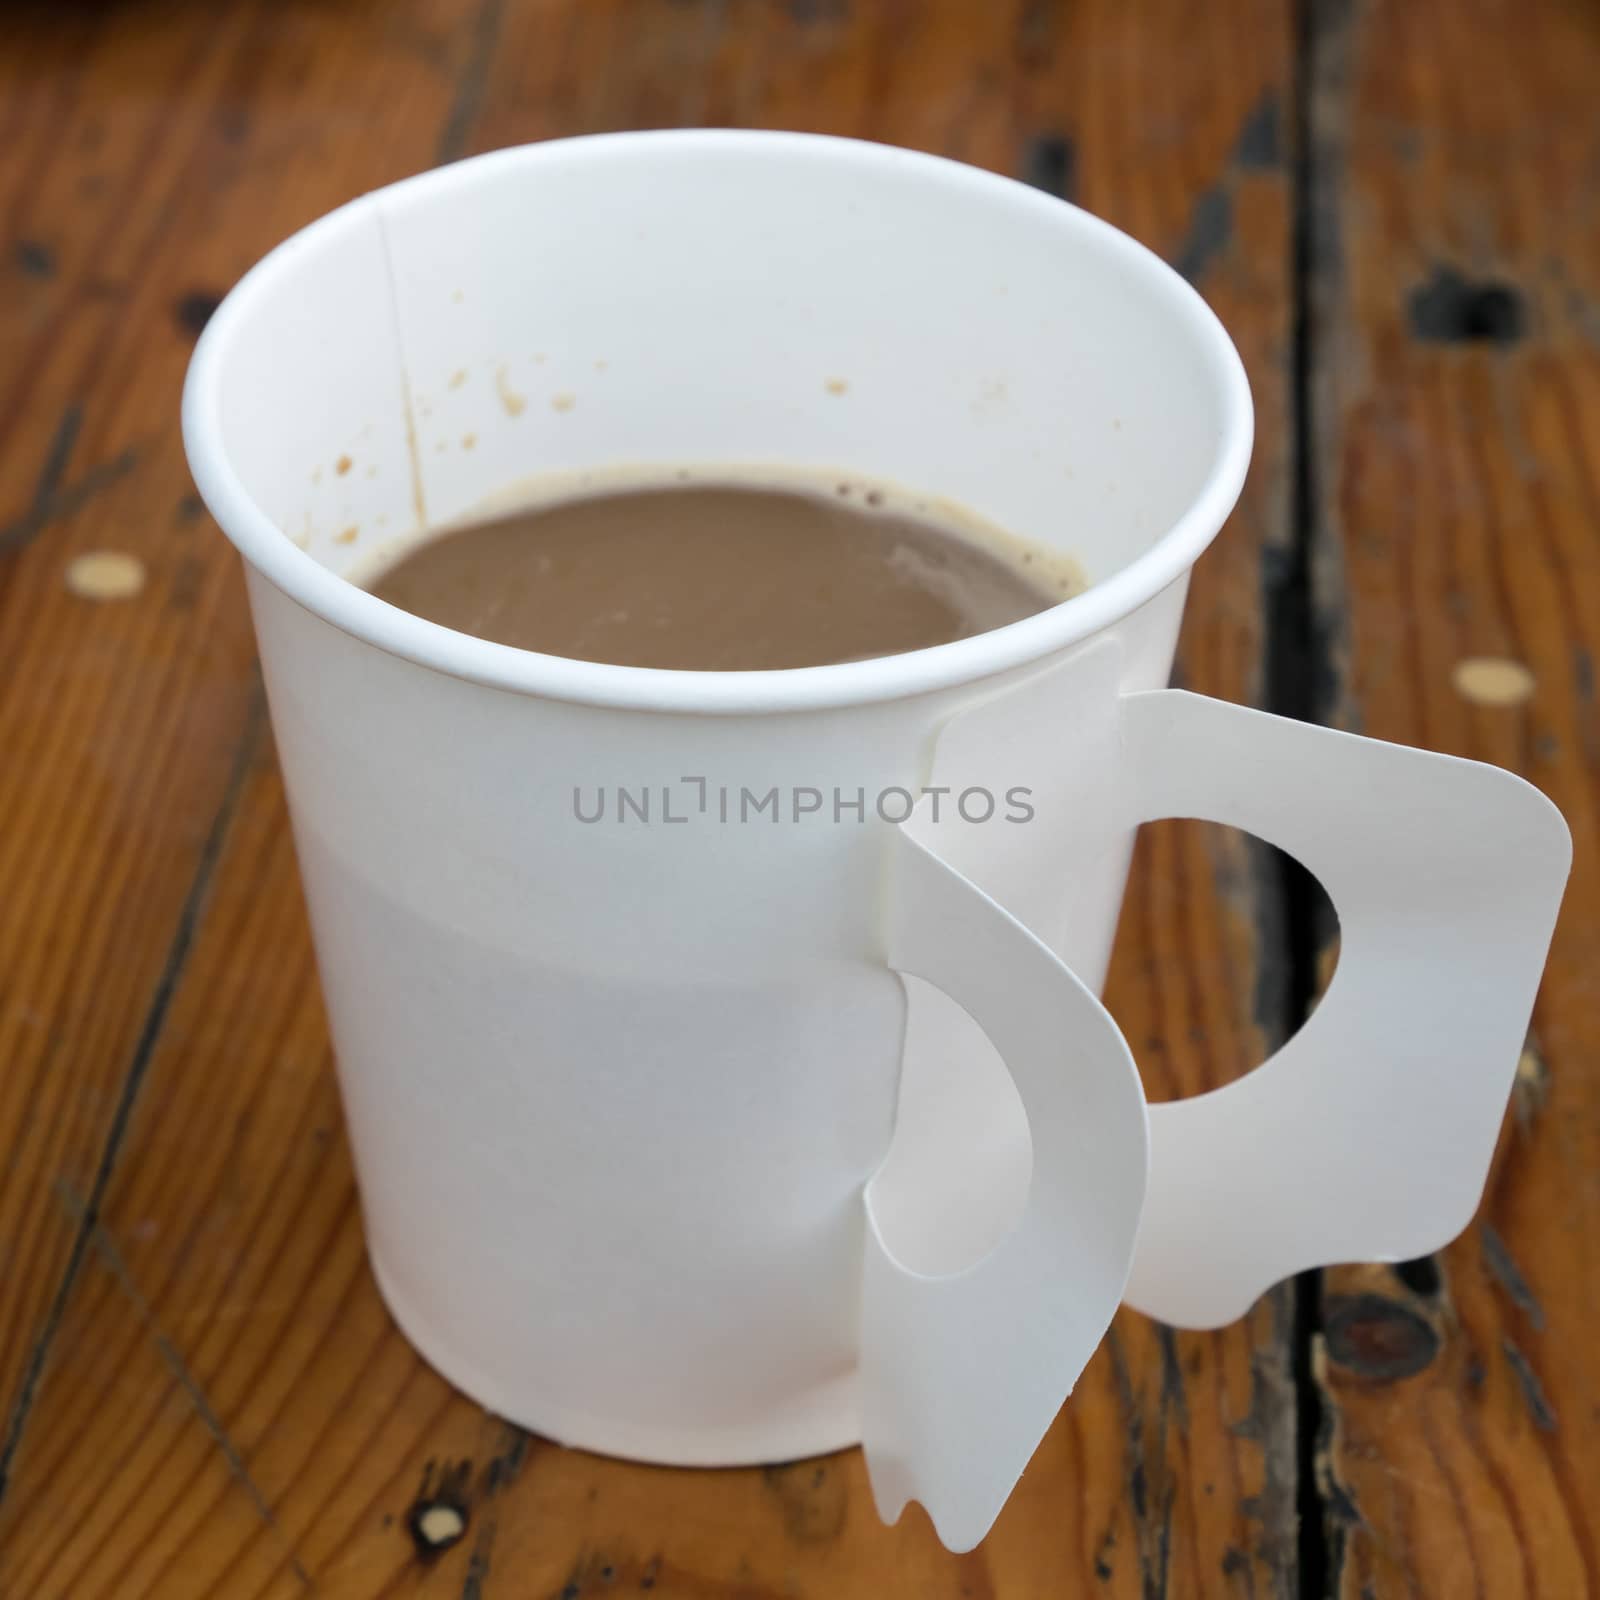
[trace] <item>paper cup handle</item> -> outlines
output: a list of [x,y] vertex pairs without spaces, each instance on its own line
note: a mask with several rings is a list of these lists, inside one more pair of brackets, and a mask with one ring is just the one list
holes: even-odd
[[1556,807],[1533,787],[1505,770],[1294,722],[1181,691],[1130,694],[1123,701],[1123,738],[1134,820],[1196,817],[1243,828],[1294,855],[1323,883],[1339,915],[1342,943],[1335,977],[1310,1020],[1263,1066],[1218,1091],[1150,1108],[1152,1175],[1127,1299],[1151,1315],[1185,1327],[1212,1327],[1239,1317],[1266,1286],[1299,1271],[1340,1261],[1409,1259],[1442,1246],[1468,1225],[1481,1196],[1570,864],[1570,835]]
[[1134,1063],[1114,1022],[1069,968],[1020,923],[917,839],[918,816],[894,831],[888,964],[940,987],[984,1028],[1012,1076],[1027,1115],[1033,1151],[1031,1180],[1020,1220],[982,1260],[953,1276],[926,1276],[900,1264],[885,1241],[868,1184],[859,1371],[862,1437],[875,1498],[884,1521],[894,1522],[911,1497],[923,1502],[944,1544],[966,1550],[982,1539],[1109,1324],[1123,1295],[1145,1189],[1147,1140],[1144,1099]]

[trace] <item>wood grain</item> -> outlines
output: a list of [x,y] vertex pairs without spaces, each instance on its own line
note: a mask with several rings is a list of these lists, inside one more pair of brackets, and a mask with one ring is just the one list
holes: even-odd
[[[199,512],[182,459],[177,423],[178,393],[195,330],[222,289],[280,236],[361,188],[426,164],[454,92],[456,47],[446,14],[342,9],[254,5],[208,17],[203,8],[67,7],[8,12],[0,69],[0,107],[9,131],[0,168],[5,290],[0,303],[0,630],[6,666],[0,683],[0,1097],[0,1266],[7,1289],[0,1306],[0,1481],[5,1477],[50,1334],[84,1254],[84,1232],[65,1219],[53,1191],[64,1183],[90,1203],[104,1183],[190,941],[245,756],[260,735],[255,666],[235,563]],[[69,593],[63,576],[72,557],[104,547],[136,555],[149,575],[138,601],[97,605]]]
[[[1317,601],[1334,643],[1335,716],[1370,733],[1498,762],[1521,771],[1557,801],[1574,829],[1575,866],[1513,1108],[1478,1224],[1437,1260],[1405,1269],[1347,1268],[1326,1274],[1318,1354],[1331,1593],[1346,1595],[1584,1596],[1600,1593],[1594,1492],[1600,1473],[1594,1328],[1600,1308],[1600,1032],[1592,995],[1600,948],[1593,653],[1600,644],[1600,220],[1596,208],[1600,145],[1592,94],[1600,75],[1600,23],[1592,9],[1551,2],[1341,7],[1317,38],[1316,436],[1320,463]],[[1513,705],[1476,704],[1453,674],[1458,662],[1483,656],[1531,668],[1532,697]]]
[[[293,226],[359,190],[463,151],[554,134],[687,121],[809,127],[911,143],[1033,178],[1125,226],[1193,274],[1242,344],[1263,418],[1255,468],[1240,514],[1197,576],[1180,668],[1190,686],[1249,701],[1263,692],[1262,561],[1288,542],[1292,54],[1286,10],[1273,0],[1234,0],[1198,12],[1173,0],[756,6],[431,0],[330,6],[290,4],[28,11],[6,67],[0,175],[25,289],[0,314],[43,374],[11,393],[5,504],[28,530],[0,560],[6,644],[24,666],[0,682],[8,802],[5,990],[0,1234],[9,1291],[0,1314],[0,1393],[16,1446],[0,1511],[0,1594],[33,1597],[504,1595],[850,1596],[1289,1595],[1298,1592],[1291,1297],[1281,1290],[1219,1335],[1181,1335],[1124,1315],[980,1552],[948,1556],[915,1508],[895,1530],[876,1524],[857,1453],[747,1473],[668,1473],[553,1448],[489,1417],[425,1369],[387,1319],[369,1275],[277,775],[253,713],[250,649],[231,557],[187,498],[174,421],[187,337],[237,271]],[[1254,851],[1224,832],[1171,823],[1141,841],[1110,995],[1156,1094],[1191,1092],[1242,1072],[1286,1025],[1286,975],[1258,954],[1277,896]],[[97,544],[136,551],[154,579],[138,599],[92,611],[63,597],[64,561]],[[437,1551],[411,1525],[419,1504],[458,1506],[466,1535]],[[137,447],[138,461],[77,502],[73,486]]]

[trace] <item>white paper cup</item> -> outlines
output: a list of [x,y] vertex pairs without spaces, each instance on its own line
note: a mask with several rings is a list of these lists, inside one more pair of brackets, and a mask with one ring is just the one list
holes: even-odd
[[[698,132],[612,136],[510,150],[428,174],[342,208],[275,251],[226,299],[199,344],[185,397],[185,440],[202,495],[242,554],[318,950],[375,1270],[402,1327],[442,1372],[497,1411],[566,1442],[650,1460],[703,1464],[785,1459],[865,1439],[885,1512],[918,1493],[952,1544],[980,1537],[1123,1294],[1146,1193],[1147,1126],[1156,1152],[1135,1280],[1141,1303],[1187,1321],[1225,1319],[1281,1271],[1456,1229],[1477,1196],[1565,870],[1560,820],[1516,779],[1164,692],[1189,570],[1235,501],[1250,450],[1250,397],[1236,352],[1200,298],[1144,248],[1078,210],[977,170],[894,149],[792,135]],[[863,472],[955,500],[1084,562],[1094,587],[1048,612],[970,640],[881,660],[774,673],[696,674],[602,666],[504,648],[402,614],[341,578],[378,545],[453,519],[524,475],[622,464],[777,463]],[[1135,825],[1147,815],[1215,814],[1297,848],[1334,888],[1347,934],[1339,975],[1286,1080],[1281,1059],[1220,1095],[1147,1113],[1125,1045],[1097,1003]],[[1374,1078],[1411,1142],[1399,1176],[1331,1215],[1326,1189],[1371,1166]],[[1027,823],[897,813],[943,774],[963,789],[1033,794]],[[573,792],[635,796],[624,820],[580,821]],[[958,1196],[939,1180],[962,1141],[980,1176]],[[1469,967],[1468,1026],[1436,1014]],[[781,816],[739,816],[738,797],[776,790]],[[1433,1175],[1414,1140],[1447,1123]]]

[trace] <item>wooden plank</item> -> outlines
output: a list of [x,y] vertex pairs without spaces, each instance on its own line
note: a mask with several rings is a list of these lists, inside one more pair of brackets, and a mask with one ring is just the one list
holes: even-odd
[[[1600,1476],[1594,1324],[1600,1311],[1600,1032],[1591,995],[1600,952],[1600,861],[1596,849],[1594,653],[1600,645],[1600,480],[1600,237],[1594,206],[1600,134],[1593,112],[1600,48],[1592,14],[1554,2],[1419,3],[1330,9],[1314,47],[1317,258],[1314,415],[1325,471],[1317,506],[1317,602],[1336,644],[1337,719],[1372,732],[1516,768],[1556,799],[1574,829],[1576,862],[1514,1104],[1478,1223],[1440,1258],[1396,1272],[1365,1266],[1326,1273],[1318,1351],[1329,1592],[1347,1596],[1465,1594],[1565,1597],[1600,1593],[1594,1490]],[[1513,664],[1487,682],[1509,686],[1511,703],[1493,704],[1460,664],[1475,657]]]
[[[37,1382],[64,1288],[83,1261],[84,1232],[64,1218],[54,1187],[94,1197],[139,1083],[186,950],[245,752],[260,735],[256,673],[236,565],[194,500],[177,433],[178,393],[193,338],[220,290],[276,239],[351,193],[428,162],[455,90],[454,0],[422,1],[389,13],[381,30],[347,10],[321,17],[262,3],[155,17],[141,8],[37,8],[7,16],[0,89],[10,135],[0,147],[0,214],[6,219],[0,309],[0,815],[0,1241],[0,1484]],[[119,604],[82,599],[64,581],[73,558],[106,547],[136,557],[148,576],[143,592]]]
[[[83,1239],[82,1260],[0,1507],[0,1594],[128,1597],[429,1594],[575,1596],[646,1590],[673,1596],[1288,1595],[1295,1592],[1295,1468],[1289,1296],[1275,1293],[1243,1323],[1213,1336],[1177,1335],[1125,1314],[982,1550],[959,1559],[940,1550],[919,1510],[890,1531],[875,1523],[858,1453],[746,1473],[670,1473],[563,1451],[509,1429],[451,1391],[415,1358],[384,1315],[367,1270],[277,776],[263,748],[243,776],[193,943],[149,1059],[97,1218],[88,1218],[80,1169],[50,1168],[49,1225]],[[457,93],[446,102],[430,69],[407,113],[446,153],[554,133],[694,120],[806,126],[920,144],[1069,191],[1187,266],[1241,339],[1263,417],[1256,469],[1241,512],[1197,577],[1181,661],[1185,682],[1239,699],[1259,697],[1261,560],[1285,539],[1288,445],[1283,429],[1290,320],[1286,128],[1292,51],[1277,0],[1234,0],[1199,14],[1173,1],[929,5],[912,20],[886,5],[717,8],[660,1],[504,7],[491,2],[447,35],[441,18],[382,22],[383,36],[434,61],[447,40]],[[1258,931],[1272,911],[1251,853],[1227,834],[1168,824],[1142,840],[1110,996],[1159,1094],[1224,1082],[1262,1054],[1284,1018],[1281,979],[1259,968]],[[362,117],[391,88],[388,58],[308,83],[303,67],[328,38],[358,40],[375,19],[307,9],[265,28],[268,48],[230,99],[243,130],[216,229],[247,254],[267,243],[237,209],[254,193],[256,144],[281,135],[275,111],[292,95],[305,149],[345,150],[351,168],[272,179],[316,210],[359,160],[425,162]],[[413,1512],[457,1505],[468,1524],[459,1544],[425,1554]],[[1220,70],[1178,75],[1168,42],[1180,32]],[[196,22],[165,12],[136,24],[178,38]],[[168,246],[181,257],[201,223],[184,215]]]

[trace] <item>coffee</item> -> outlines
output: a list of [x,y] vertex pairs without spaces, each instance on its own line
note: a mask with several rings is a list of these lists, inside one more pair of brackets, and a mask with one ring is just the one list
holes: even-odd
[[615,482],[599,476],[586,487],[441,533],[404,553],[365,583],[378,597],[430,621],[504,644],[566,657],[640,667],[725,671],[806,667],[905,652],[964,638],[1039,613],[1083,587],[1074,564],[1054,551],[1025,544],[951,508],[947,516],[891,488],[855,481],[782,478],[687,479],[681,474],[670,482]]

